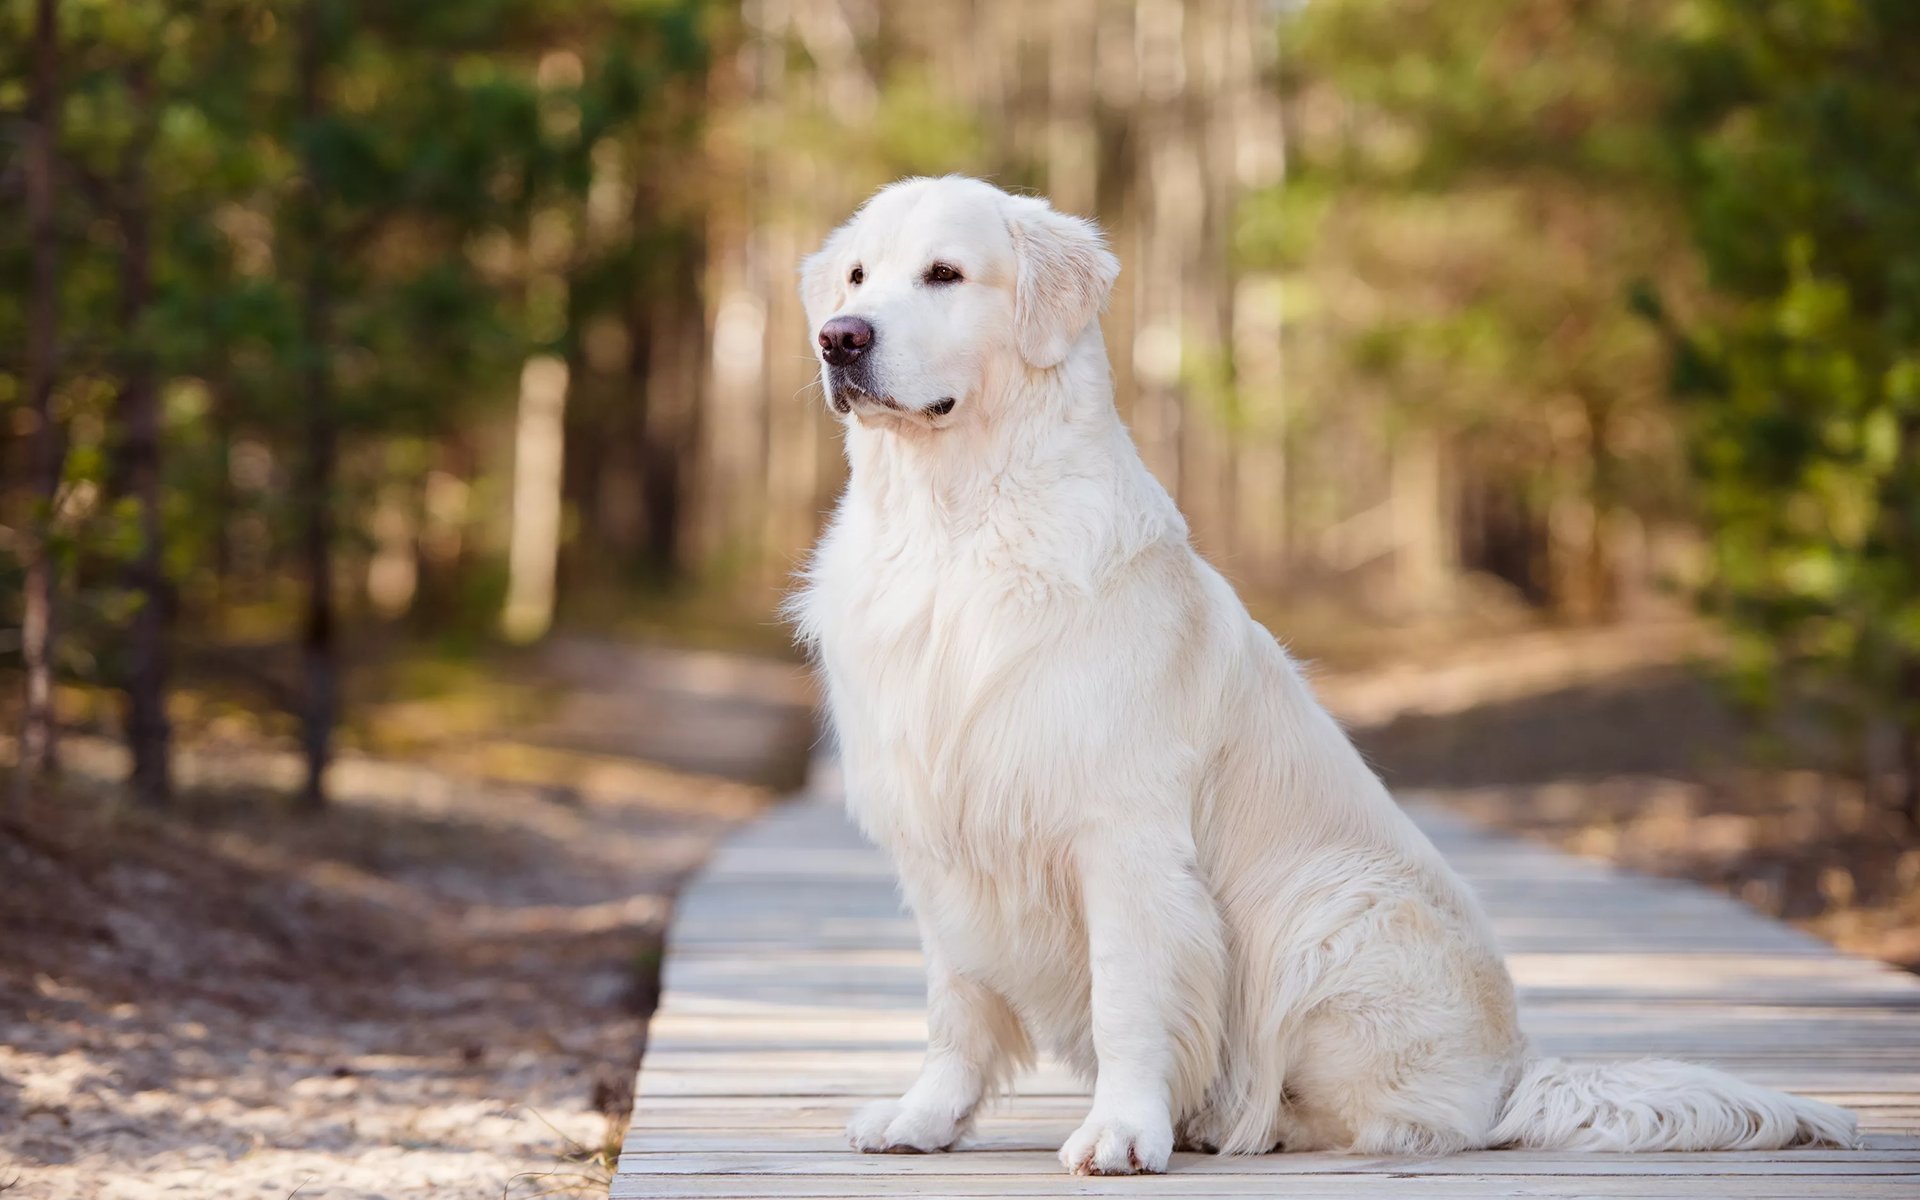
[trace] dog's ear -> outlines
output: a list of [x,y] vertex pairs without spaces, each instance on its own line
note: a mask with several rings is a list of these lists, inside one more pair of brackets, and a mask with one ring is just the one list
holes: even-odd
[[1063,360],[1082,331],[1100,314],[1119,272],[1119,261],[1108,249],[1103,233],[1093,222],[1055,211],[1043,199],[1015,196],[1008,199],[1008,216],[1017,258],[1015,321],[1021,356],[1034,367],[1051,367]]
[[837,307],[846,285],[840,260],[850,237],[851,221],[830,233],[818,251],[803,260],[800,267],[799,292],[810,329],[817,328]]

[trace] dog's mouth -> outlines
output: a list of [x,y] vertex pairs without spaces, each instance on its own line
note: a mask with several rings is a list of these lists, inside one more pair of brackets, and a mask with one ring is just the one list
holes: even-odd
[[901,416],[944,416],[953,412],[957,405],[957,398],[947,397],[923,408],[917,409],[903,405],[892,397],[880,394],[852,380],[837,379],[833,381],[830,397],[831,406],[836,413],[846,415],[858,408],[879,410]]
[[882,395],[850,380],[836,379],[832,383],[831,404],[836,412],[845,415],[856,407],[877,408],[904,414],[905,409],[891,397]]

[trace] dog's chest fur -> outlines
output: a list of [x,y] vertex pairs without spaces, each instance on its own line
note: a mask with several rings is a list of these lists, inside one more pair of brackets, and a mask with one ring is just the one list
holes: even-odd
[[957,534],[950,528],[916,530],[873,519],[849,496],[817,554],[795,612],[818,653],[840,742],[851,813],[896,860],[909,901],[956,966],[996,986],[1016,1004],[1035,1035],[1069,1057],[1079,1057],[1086,989],[1085,938],[1069,854],[1069,828],[1085,782],[1060,778],[1061,764],[1081,761],[1068,744],[1085,736],[1085,706],[1075,702],[1076,671],[1054,651],[1088,595],[1023,547],[982,521]]
[[803,602],[823,667],[848,779],[850,807],[872,836],[897,852],[1004,862],[1007,845],[1030,845],[1048,819],[1036,809],[1037,787],[1049,756],[1048,717],[1035,702],[1058,685],[1048,679],[1035,646],[1058,616],[1053,606],[1035,599],[1050,586],[1010,559],[1005,543],[990,530],[916,537],[845,512],[821,547]]

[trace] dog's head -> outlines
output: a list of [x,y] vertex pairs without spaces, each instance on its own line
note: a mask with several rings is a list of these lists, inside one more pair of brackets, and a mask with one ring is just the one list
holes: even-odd
[[907,179],[879,191],[802,266],[801,291],[828,400],[837,413],[935,427],[959,420],[980,397],[991,372],[1004,363],[1042,370],[1057,366],[1100,314],[1120,267],[1093,223],[1054,211],[1044,200],[1011,195],[978,180],[949,177]]

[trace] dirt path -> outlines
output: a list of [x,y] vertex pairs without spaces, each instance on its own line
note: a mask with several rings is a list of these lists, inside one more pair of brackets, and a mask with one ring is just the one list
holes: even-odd
[[1395,790],[1430,796],[1483,822],[1649,873],[1699,880],[1736,896],[1766,914],[1793,922],[1847,950],[1920,971],[1920,838],[1889,806],[1872,802],[1860,780],[1820,759],[1817,722],[1806,721],[1797,745],[1761,743],[1696,661],[1714,650],[1702,629],[1680,621],[1666,626],[1542,632],[1452,644],[1424,658],[1407,654],[1370,668],[1324,672],[1318,688]]
[[[62,791],[0,818],[0,1190],[6,1200],[147,1200],[152,1197],[392,1200],[603,1194],[625,1120],[672,891],[721,833],[771,800],[773,790],[655,767],[629,758],[494,742],[447,750],[427,764],[348,759],[335,772],[338,803],[322,818],[292,816],[261,785],[295,769],[286,757],[233,747],[183,756],[189,799],[164,820],[118,810],[87,777],[112,774],[116,750],[83,738],[69,746],[74,777]],[[644,710],[619,698],[636,750],[655,734]]]

